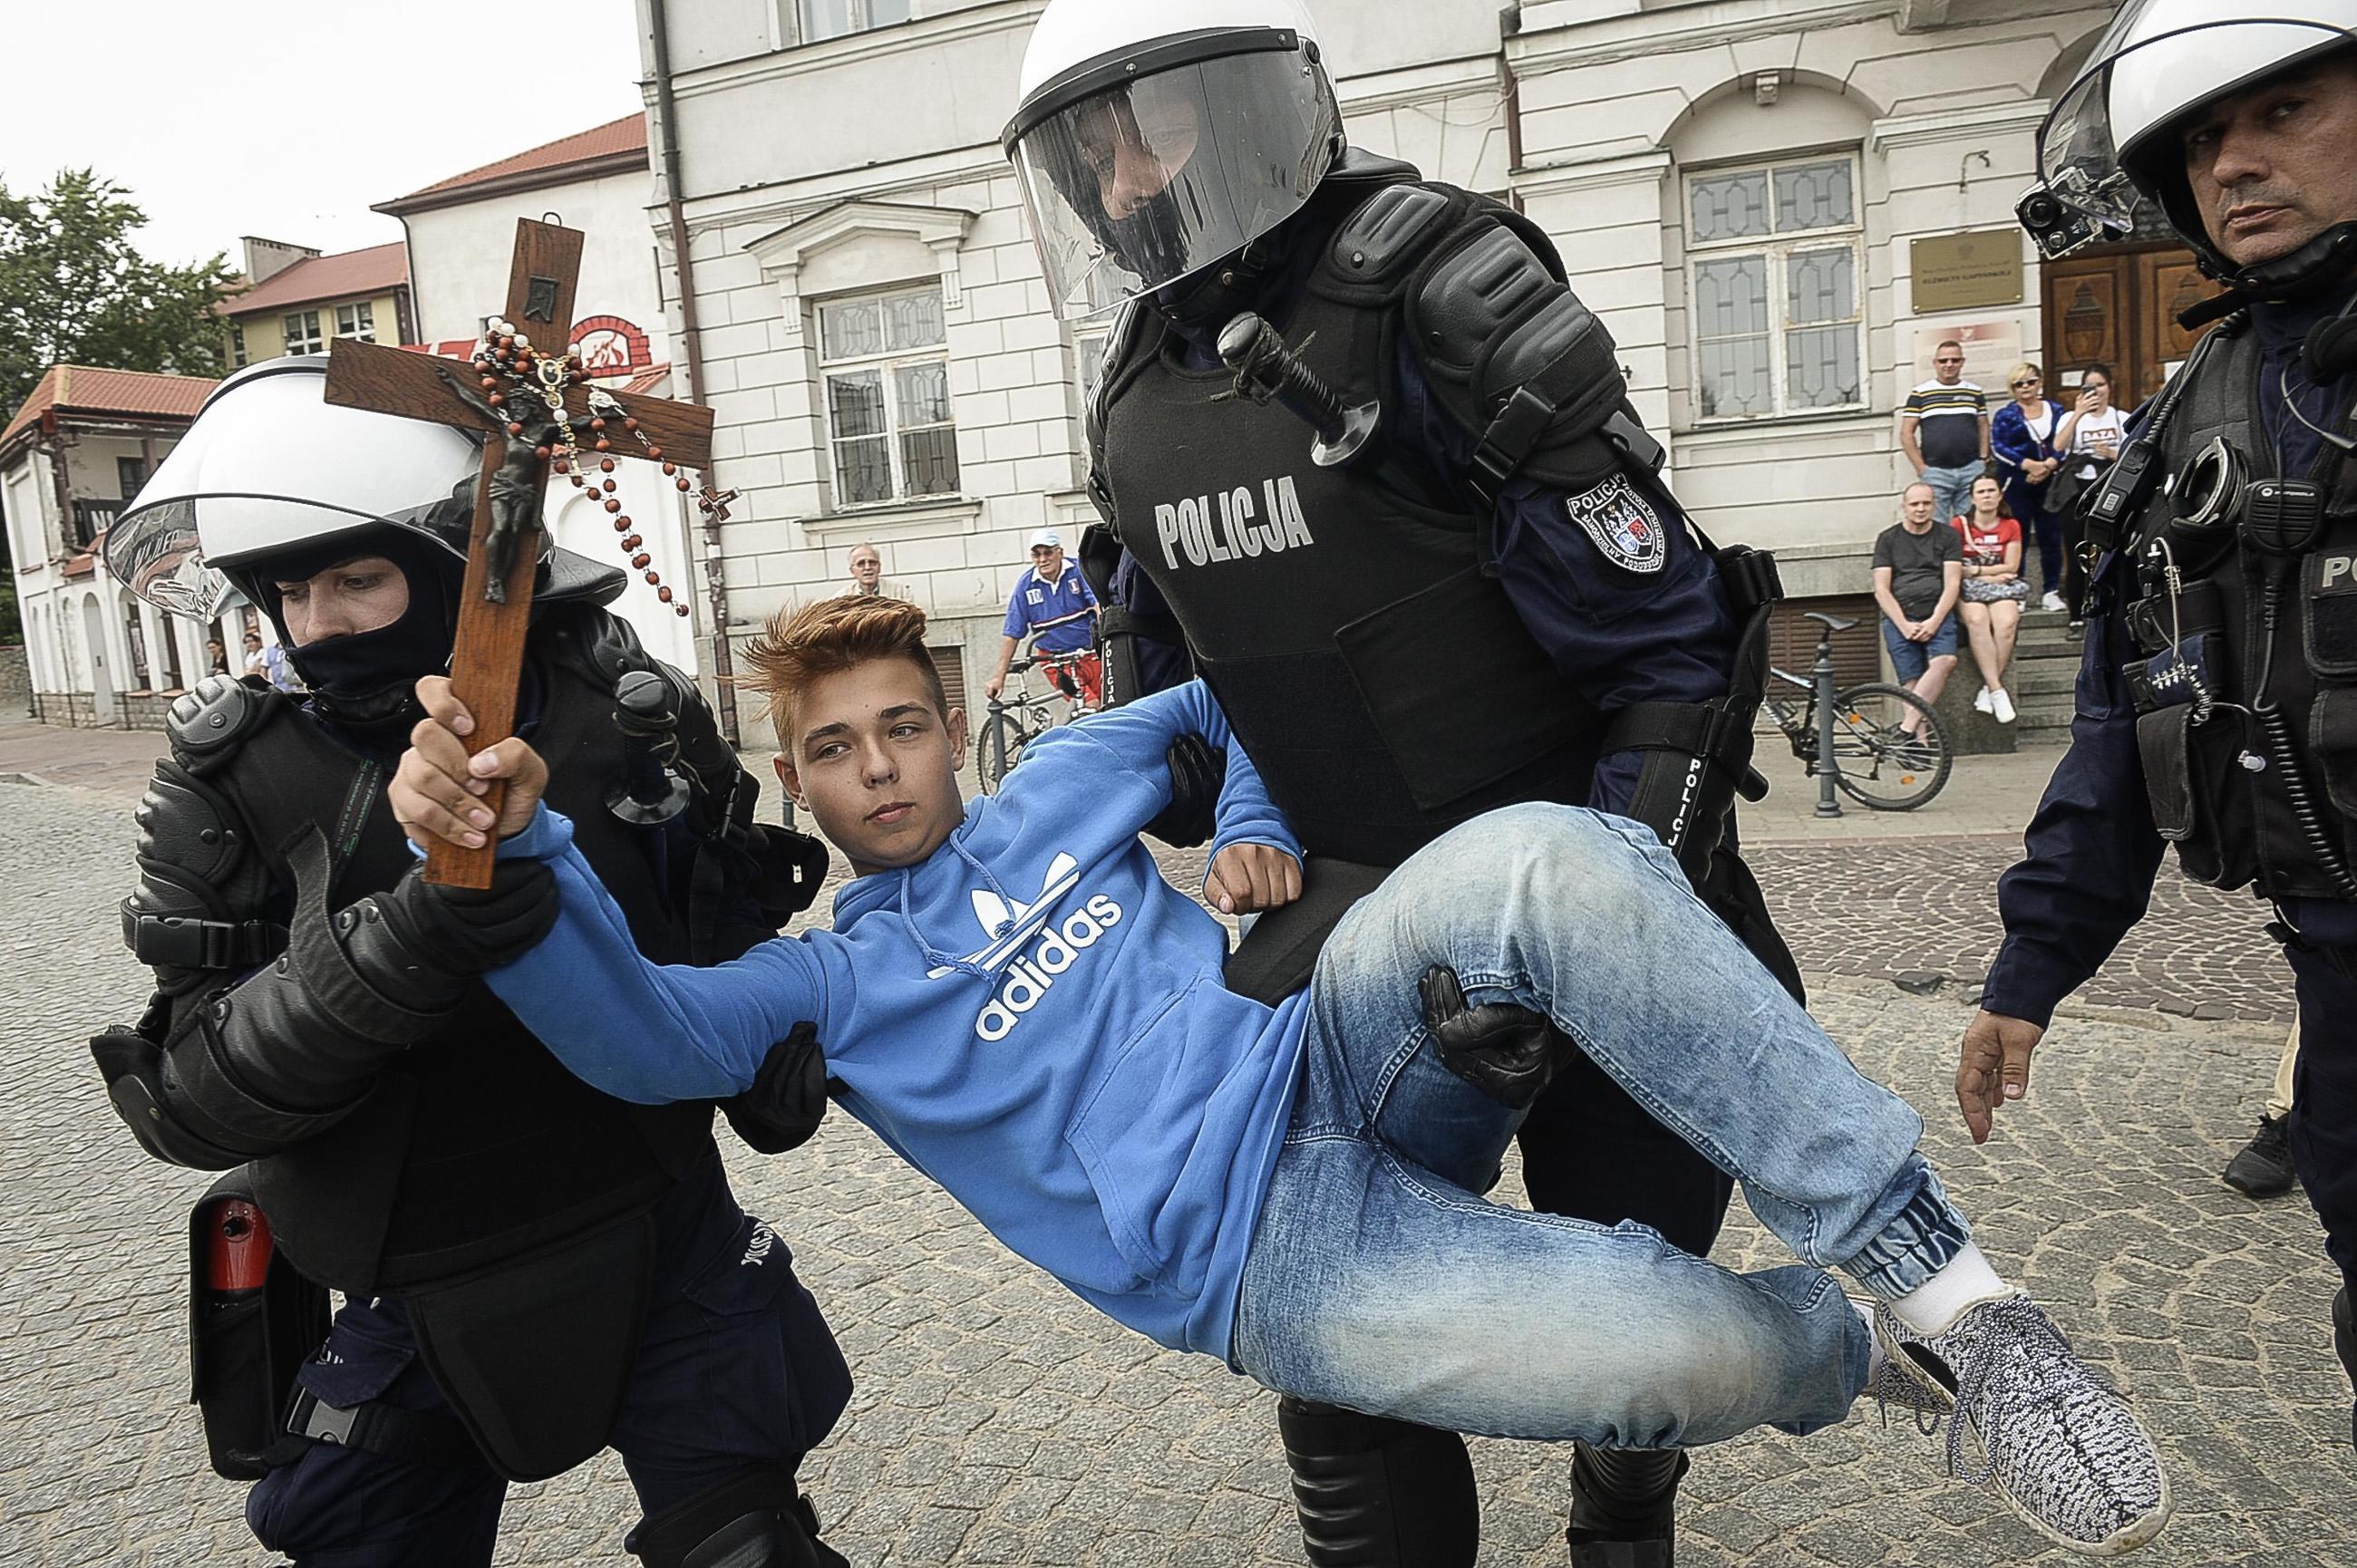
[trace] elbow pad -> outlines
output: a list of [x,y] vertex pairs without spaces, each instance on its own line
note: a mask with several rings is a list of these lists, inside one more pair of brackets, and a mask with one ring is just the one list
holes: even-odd
[[385,1061],[439,1030],[468,997],[479,973],[519,957],[547,932],[557,908],[553,874],[538,861],[500,862],[489,891],[431,888],[413,872],[393,888],[328,915],[323,904],[329,856],[324,839],[311,828],[287,851],[299,889],[288,950],[268,968],[211,998],[201,1011],[206,1050],[182,1061],[178,1038],[167,1046],[166,1087],[177,1071],[193,1101],[215,1119],[281,1146],[350,1112]]

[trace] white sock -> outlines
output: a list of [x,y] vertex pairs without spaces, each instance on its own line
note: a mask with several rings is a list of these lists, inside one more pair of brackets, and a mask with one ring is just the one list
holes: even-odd
[[1932,1337],[1946,1332],[1967,1309],[1984,1301],[2013,1293],[2011,1288],[1997,1274],[1975,1243],[1967,1241],[1954,1258],[1914,1290],[1889,1304],[1891,1311],[1913,1332]]
[[1867,1386],[1872,1388],[1888,1359],[1879,1336],[1873,1333],[1875,1305],[1874,1301],[1849,1297],[1850,1304],[1867,1326],[1869,1335],[1869,1361]]

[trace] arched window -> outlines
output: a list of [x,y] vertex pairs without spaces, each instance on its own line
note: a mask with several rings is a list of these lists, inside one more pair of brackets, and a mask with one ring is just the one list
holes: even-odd
[[1856,157],[1845,152],[1689,173],[1685,181],[1688,268],[1691,285],[1695,410],[1699,421],[1738,419],[1860,407],[1866,396],[1862,368],[1864,241]]

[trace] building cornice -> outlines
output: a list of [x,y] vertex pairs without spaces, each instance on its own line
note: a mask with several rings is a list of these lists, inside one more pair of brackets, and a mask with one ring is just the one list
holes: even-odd
[[397,218],[481,200],[614,175],[647,170],[651,166],[649,152],[642,147],[494,177],[450,189],[414,195],[373,205],[371,210]]
[[1039,0],[1000,0],[992,4],[871,28],[836,38],[675,72],[673,81],[673,100],[680,102],[742,87],[789,81],[852,64],[1028,27],[1042,6]]
[[1795,39],[1806,32],[1881,19],[1897,17],[1901,0],[1790,0],[1764,5],[1759,0],[1726,0],[1677,12],[1641,10],[1633,4],[1614,16],[1598,16],[1594,5],[1573,0],[1556,0],[1523,9],[1522,30],[1504,46],[1511,65],[1523,79],[1546,70],[1612,64],[1632,59],[1733,45],[1770,38]]
[[1525,198],[1566,194],[1607,187],[1659,182],[1666,177],[1673,161],[1667,150],[1655,149],[1620,154],[1587,160],[1530,166],[1511,172],[1510,186],[1516,195]]
[[1894,149],[1951,143],[1961,138],[2015,133],[2034,134],[2042,124],[2050,107],[2045,99],[2030,99],[1993,105],[1883,118],[1873,123],[1867,133],[1868,148],[1879,154]]
[[838,201],[744,243],[742,248],[757,259],[765,276],[780,288],[786,337],[791,340],[800,338],[800,270],[807,254],[862,233],[886,233],[913,239],[933,252],[939,270],[943,310],[954,318],[963,310],[958,252],[977,215],[964,209],[888,202],[864,198]]

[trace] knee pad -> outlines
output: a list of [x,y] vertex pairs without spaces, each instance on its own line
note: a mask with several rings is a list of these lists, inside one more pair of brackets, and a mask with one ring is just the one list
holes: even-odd
[[1436,964],[1426,970],[1418,985],[1423,1017],[1438,1048],[1443,1065],[1512,1111],[1526,1111],[1577,1047],[1543,1015],[1510,1004],[1469,1004],[1454,971]]
[[1279,1425],[1291,1471],[1307,1559],[1313,1568],[1472,1568],[1478,1553],[1479,1510],[1471,1467],[1461,1436],[1286,1396],[1279,1401]]
[[811,1502],[798,1493],[793,1473],[775,1466],[752,1470],[642,1520],[626,1540],[625,1549],[649,1568],[850,1568],[846,1560],[817,1540],[818,1520]]
[[1676,1487],[1689,1466],[1685,1453],[1673,1449],[1600,1449],[1581,1442],[1575,1445],[1571,1515],[1567,1533],[1573,1568],[1666,1568],[1674,1562],[1674,1519]]

